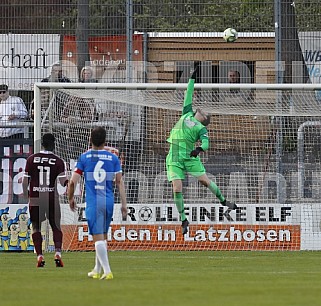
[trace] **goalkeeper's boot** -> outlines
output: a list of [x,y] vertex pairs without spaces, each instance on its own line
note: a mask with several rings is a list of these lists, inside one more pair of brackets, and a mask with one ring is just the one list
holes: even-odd
[[100,280],[109,280],[113,279],[113,275],[112,272],[108,272],[110,273],[104,274],[100,277]]
[[189,222],[186,218],[183,222],[182,220],[182,234],[185,235],[188,231]]
[[99,273],[94,270],[90,271],[92,272],[88,272],[88,277],[95,279],[99,279],[101,277],[100,273]]
[[58,267],[63,267],[64,265],[60,255],[55,255],[55,259],[54,260],[57,268]]
[[41,255],[40,254],[37,258],[37,267],[44,267],[45,265],[44,257]]
[[226,206],[230,209],[233,210],[234,210],[238,207],[237,206],[235,203],[224,200],[225,201],[221,202],[221,205]]

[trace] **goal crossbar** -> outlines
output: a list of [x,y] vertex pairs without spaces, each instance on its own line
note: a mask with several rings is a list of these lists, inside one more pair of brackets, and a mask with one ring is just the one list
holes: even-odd
[[[118,83],[68,83],[46,82],[39,82],[34,84],[34,90],[41,89],[113,89],[118,89],[122,90],[126,89],[131,90],[137,89],[138,90],[142,90],[155,89],[160,90],[187,89],[187,83]],[[241,84],[219,83],[195,83],[195,89],[212,90],[223,90],[230,89],[253,90],[305,90],[309,91],[314,90],[321,90],[321,84],[308,84],[304,83],[288,84],[279,84],[251,83]]]

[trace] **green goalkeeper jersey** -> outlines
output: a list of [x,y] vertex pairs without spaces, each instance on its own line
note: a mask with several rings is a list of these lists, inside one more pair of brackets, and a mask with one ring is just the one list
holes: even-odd
[[194,79],[190,79],[187,88],[185,95],[182,115],[171,131],[169,138],[167,140],[171,145],[170,149],[172,154],[180,159],[190,158],[190,153],[194,149],[196,141],[201,141],[201,147],[204,151],[208,149],[209,145],[208,132],[206,128],[202,123],[195,119],[192,107],[192,102],[194,90]]

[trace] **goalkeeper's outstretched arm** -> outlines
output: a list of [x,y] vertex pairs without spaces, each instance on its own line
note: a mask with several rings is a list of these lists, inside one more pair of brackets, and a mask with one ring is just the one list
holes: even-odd
[[191,112],[193,111],[192,107],[192,103],[194,91],[194,87],[196,76],[197,73],[199,68],[199,64],[197,64],[190,77],[185,95],[184,99],[183,110],[183,115],[189,112]]
[[194,85],[195,81],[194,79],[190,79],[188,84],[186,93],[185,94],[183,107],[183,111],[182,113],[183,115],[189,112],[191,112],[193,111],[192,106],[192,101],[194,90]]

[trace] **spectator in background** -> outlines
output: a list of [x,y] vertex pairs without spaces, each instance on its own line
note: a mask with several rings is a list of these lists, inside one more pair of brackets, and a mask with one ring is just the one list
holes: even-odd
[[[28,112],[25,105],[23,101],[20,97],[14,96],[9,95],[8,87],[6,84],[0,85],[0,101],[1,99],[0,108],[0,125],[1,123],[0,132],[0,139],[24,139],[24,127],[17,127],[17,124],[22,120],[26,119],[28,116]],[[2,127],[7,125],[9,127]]]
[[80,73],[80,77],[79,81],[83,83],[96,83],[98,82],[97,79],[94,78],[94,72],[93,68],[89,66],[84,66],[86,67],[83,67]]
[[71,81],[71,80],[63,75],[63,72],[62,67],[60,63],[55,63],[52,67],[51,71],[51,75],[46,78],[45,78],[40,82],[59,82],[70,83]]
[[80,154],[88,149],[88,142],[93,123],[96,117],[96,110],[95,105],[92,99],[88,99],[80,97],[73,96],[69,96],[66,100],[67,101],[63,107],[61,114],[60,121],[66,125],[62,134],[63,138],[60,142],[67,141],[70,149],[69,158],[63,155],[63,152],[60,153],[64,159],[68,160],[70,158],[76,160]]
[[[228,71],[228,83],[233,84],[240,84],[240,72],[236,70],[232,70],[232,69]],[[240,91],[240,89],[238,88],[230,89],[230,93],[234,94],[238,94]]]
[[84,122],[91,123],[95,118],[95,106],[92,102],[91,99],[87,99],[75,96],[70,96],[62,111],[61,120],[62,122],[72,124],[70,125],[75,125],[80,122]]
[[[51,71],[51,75],[41,80],[43,81],[40,82],[52,82],[69,83],[72,81],[71,80],[63,75],[62,65],[60,63],[56,63],[52,65]],[[43,102],[43,106],[42,112],[45,112],[49,105],[49,101],[51,100],[52,96],[52,92],[48,89],[43,89],[41,92],[41,99]],[[34,101],[32,101],[29,109],[30,119],[34,120]],[[58,93],[56,96],[56,104],[60,104],[62,97],[61,99],[61,95],[58,91]]]
[[236,70],[229,70],[228,73],[228,83],[235,84],[239,84],[240,82],[240,72]]
[[[59,153],[67,160],[72,159],[76,160],[80,154],[88,149],[88,142],[93,122],[97,118],[95,102],[93,98],[84,98],[65,94],[64,98],[59,105],[61,112],[60,121],[65,123],[65,131],[62,133],[63,137],[62,142],[66,140],[71,150],[66,157],[64,152]],[[80,82],[88,83],[97,81],[93,77],[93,70],[89,65],[82,68],[80,76]]]

